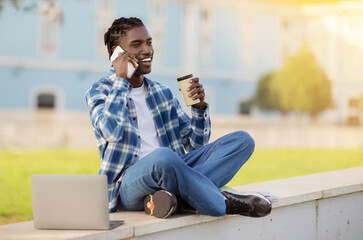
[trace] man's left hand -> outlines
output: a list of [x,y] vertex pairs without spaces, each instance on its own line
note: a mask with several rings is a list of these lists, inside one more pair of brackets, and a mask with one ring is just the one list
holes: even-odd
[[204,110],[206,109],[206,105],[204,101],[205,97],[205,93],[203,87],[203,85],[199,82],[199,78],[197,77],[190,79],[191,84],[189,88],[188,89],[189,94],[188,95],[190,98],[191,96],[193,100],[200,99],[200,103],[199,103],[192,105],[195,108],[200,110]]

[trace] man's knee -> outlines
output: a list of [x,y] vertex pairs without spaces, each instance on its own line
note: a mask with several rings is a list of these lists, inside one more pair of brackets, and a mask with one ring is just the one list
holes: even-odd
[[237,131],[233,133],[233,134],[236,140],[245,148],[253,152],[255,147],[255,143],[254,139],[250,136],[250,134],[244,131]]
[[153,161],[154,168],[155,167],[159,169],[172,169],[182,161],[181,159],[175,152],[168,148],[164,147],[163,147],[155,150],[153,153],[155,155]]

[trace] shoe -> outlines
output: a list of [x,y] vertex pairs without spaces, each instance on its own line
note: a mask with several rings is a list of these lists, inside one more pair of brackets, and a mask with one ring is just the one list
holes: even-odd
[[176,211],[177,207],[177,199],[174,194],[164,190],[160,190],[151,195],[147,195],[144,199],[144,210],[147,215],[154,216],[158,218],[166,218],[173,214]]
[[222,191],[222,193],[226,199],[226,214],[237,214],[245,216],[254,217],[263,217],[271,213],[271,202],[267,198],[262,195],[258,193],[240,194],[234,193],[227,191]]
[[251,194],[258,193],[262,195],[266,198],[271,202],[277,202],[278,200],[278,198],[270,193],[270,192],[261,191],[253,192],[244,192],[236,191],[236,190],[232,188],[227,186],[224,186],[218,189],[222,192],[228,192],[233,193],[238,195],[239,194],[247,195]]

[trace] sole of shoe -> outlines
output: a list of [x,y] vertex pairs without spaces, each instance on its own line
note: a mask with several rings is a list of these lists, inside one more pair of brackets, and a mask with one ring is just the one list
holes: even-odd
[[177,207],[177,200],[174,194],[171,193],[163,190],[160,190],[151,195],[147,195],[144,199],[144,210],[147,215],[154,216],[158,218],[166,218],[173,214],[176,211]]

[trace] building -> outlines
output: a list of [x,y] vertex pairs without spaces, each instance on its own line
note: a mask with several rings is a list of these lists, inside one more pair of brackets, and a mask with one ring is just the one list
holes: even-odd
[[[121,16],[135,16],[142,19],[151,32],[156,53],[150,78],[168,85],[177,97],[182,99],[178,89],[176,78],[189,73],[199,76],[206,90],[206,99],[211,105],[211,112],[215,114],[230,115],[237,114],[240,101],[251,98],[254,94],[258,78],[282,65],[286,56],[295,52],[306,41],[313,50],[318,60],[332,81],[336,108],[328,113],[329,117],[344,123],[349,111],[348,106],[349,98],[359,96],[363,91],[363,29],[363,2],[347,2],[302,6],[292,6],[240,0],[136,0],[130,1],[104,0],[33,0],[34,8],[27,11],[18,10],[6,3],[0,14],[0,109],[13,109],[24,110],[48,109],[72,111],[87,111],[84,95],[88,88],[105,74],[110,66],[106,49],[103,43],[103,35],[114,19]],[[23,1],[26,5],[32,1]]]

